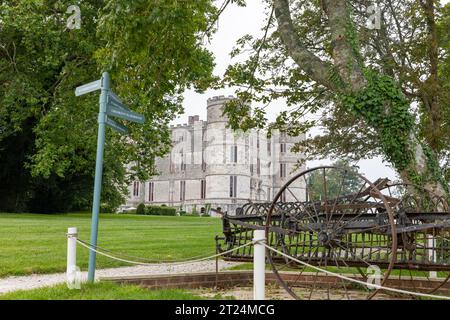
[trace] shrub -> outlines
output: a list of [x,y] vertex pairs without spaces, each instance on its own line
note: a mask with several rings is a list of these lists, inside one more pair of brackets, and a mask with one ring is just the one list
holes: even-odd
[[146,213],[146,208],[144,203],[140,203],[137,207],[136,212],[137,215],[145,215]]
[[176,216],[176,209],[171,207],[165,206],[148,206],[146,209],[146,214],[149,215],[172,216]]

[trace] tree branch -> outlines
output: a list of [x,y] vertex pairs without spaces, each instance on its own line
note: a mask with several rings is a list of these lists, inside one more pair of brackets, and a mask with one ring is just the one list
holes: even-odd
[[290,56],[305,73],[313,80],[329,89],[334,90],[338,89],[337,85],[330,80],[332,68],[333,68],[332,64],[324,61],[308,50],[300,40],[292,22],[291,14],[289,6],[289,0],[273,0],[274,10],[278,25],[278,31],[281,39],[285,46]]
[[333,43],[333,57],[334,63],[345,83],[349,84],[352,90],[358,90],[362,88],[366,85],[366,80],[361,69],[355,51],[359,48],[352,48],[351,39],[348,38],[349,30],[348,30],[352,23],[349,8],[346,0],[323,0],[324,9],[328,17],[331,35]]

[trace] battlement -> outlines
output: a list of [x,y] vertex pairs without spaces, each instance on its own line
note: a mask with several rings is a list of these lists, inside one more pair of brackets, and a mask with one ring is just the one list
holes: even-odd
[[216,96],[212,97],[207,100],[207,122],[209,123],[220,122],[228,122],[228,117],[226,117],[223,113],[223,108],[227,101],[229,101],[235,99],[235,97],[231,95],[227,96],[221,95],[220,96]]
[[219,96],[215,96],[207,99],[207,107],[213,106],[215,105],[222,104],[230,100],[234,99],[236,98],[232,95],[224,96],[225,95],[221,95]]

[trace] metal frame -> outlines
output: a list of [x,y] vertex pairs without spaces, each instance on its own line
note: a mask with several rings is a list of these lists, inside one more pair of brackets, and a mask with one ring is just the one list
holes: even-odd
[[[249,203],[238,209],[235,215],[224,215],[223,220],[223,237],[217,237],[218,250],[222,252],[252,241],[254,230],[266,230],[267,243],[285,253],[309,264],[324,267],[334,267],[343,272],[356,269],[361,276],[367,279],[368,274],[364,269],[374,264],[382,269],[381,286],[389,279],[393,270],[397,270],[402,278],[402,270],[407,270],[412,278],[412,271],[432,271],[450,273],[450,212],[448,208],[448,199],[439,198],[427,199],[426,193],[411,185],[392,183],[386,179],[379,179],[373,183],[348,169],[329,166],[324,166],[304,171],[290,179],[279,191],[271,203]],[[287,283],[280,274],[286,270],[302,273],[306,268],[278,255],[269,252],[268,260],[281,285],[295,298],[299,298],[294,289],[299,283]],[[280,201],[283,192],[289,192],[296,198],[290,186],[304,179],[307,198],[299,201],[285,202]],[[236,261],[251,261],[254,249],[250,246],[226,255],[224,259]],[[324,179],[318,182],[323,190],[319,198],[308,189],[308,178],[313,174]],[[346,194],[342,190],[349,173],[358,184],[358,191]],[[328,175],[342,177],[342,184],[334,187],[334,196],[330,196],[332,187]],[[433,291],[447,285],[449,280],[448,275]],[[367,291],[367,298],[371,298],[379,291]]]

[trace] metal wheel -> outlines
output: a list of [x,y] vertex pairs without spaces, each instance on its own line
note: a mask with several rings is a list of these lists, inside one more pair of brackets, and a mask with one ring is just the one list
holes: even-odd
[[[268,244],[288,256],[317,267],[365,281],[369,278],[372,272],[380,270],[380,285],[384,284],[393,268],[397,254],[397,234],[392,210],[385,198],[374,184],[351,169],[326,166],[307,170],[293,177],[279,190],[270,207],[266,221],[266,236]],[[294,299],[368,299],[376,295],[377,291],[321,272],[291,260],[283,255],[268,250],[268,259],[279,282]]]
[[405,287],[403,289],[410,291],[434,294],[450,295],[450,221],[449,198],[431,196],[421,187],[403,183],[388,183],[380,189],[392,207],[397,224],[398,241],[397,262],[390,278],[401,280]]

